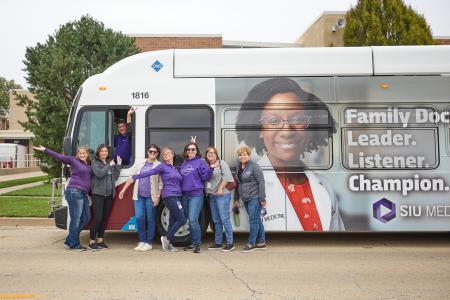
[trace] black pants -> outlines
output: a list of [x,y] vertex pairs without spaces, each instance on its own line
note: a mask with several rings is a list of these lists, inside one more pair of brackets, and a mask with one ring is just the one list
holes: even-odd
[[94,240],[97,238],[103,238],[105,230],[108,217],[112,206],[113,200],[112,196],[107,196],[107,197],[99,195],[93,194],[92,197],[93,217],[93,221],[92,226],[90,232],[90,240]]

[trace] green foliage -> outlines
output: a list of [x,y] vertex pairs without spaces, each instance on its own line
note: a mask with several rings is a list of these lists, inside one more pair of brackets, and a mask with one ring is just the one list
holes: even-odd
[[[18,96],[18,103],[27,108],[28,121],[21,124],[24,128],[34,133],[35,137],[32,142],[36,145],[43,145],[56,151],[61,152],[67,117],[72,102],[80,85],[89,77],[101,72],[119,60],[140,52],[134,44],[134,39],[104,27],[103,23],[99,22],[88,16],[83,16],[80,20],[62,25],[54,34],[49,36],[44,44],[39,43],[34,47],[28,47],[25,56],[25,64],[30,91],[34,93],[37,101],[33,101],[25,96]],[[36,156],[40,157],[42,161],[41,169],[55,178],[61,175],[61,164],[39,152]]]
[[433,44],[433,40],[430,27],[428,25],[424,16],[417,13],[410,6],[406,6],[402,0],[358,0],[357,5],[348,11],[346,17],[346,25],[344,29],[344,42],[345,46],[366,46],[409,45],[428,45]]
[[0,217],[47,217],[49,213],[49,198],[44,198],[16,197],[6,197],[0,196]]
[[23,88],[18,84],[16,84],[13,80],[9,80],[9,81],[4,78],[0,76],[0,115],[8,110],[9,110],[9,93],[15,89],[18,89]]

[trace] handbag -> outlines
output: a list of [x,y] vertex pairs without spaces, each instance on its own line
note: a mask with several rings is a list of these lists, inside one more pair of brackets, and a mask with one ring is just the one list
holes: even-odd
[[[224,186],[229,190],[234,190],[237,186],[236,180],[233,177],[233,182],[226,182],[228,183]],[[221,161],[219,161],[219,164],[222,177],[223,179],[223,173],[222,168]]]

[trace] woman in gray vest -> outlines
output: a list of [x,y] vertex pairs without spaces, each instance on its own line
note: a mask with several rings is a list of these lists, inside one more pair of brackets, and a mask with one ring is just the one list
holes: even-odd
[[267,249],[264,228],[260,217],[261,211],[261,202],[266,202],[265,183],[262,168],[250,159],[251,150],[248,146],[245,146],[238,148],[237,153],[239,157],[239,162],[237,173],[238,188],[235,192],[235,206],[238,205],[238,199],[240,198],[243,202],[249,218],[250,231],[247,245],[242,250],[242,252],[249,252],[258,249]]

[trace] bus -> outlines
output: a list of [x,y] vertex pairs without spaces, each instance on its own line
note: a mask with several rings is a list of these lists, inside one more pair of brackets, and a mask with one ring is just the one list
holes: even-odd
[[[221,159],[226,161],[236,173],[238,146],[248,145],[252,150],[251,158],[262,167],[264,173],[268,213],[262,219],[266,232],[338,231],[361,232],[390,231],[450,231],[450,46],[379,46],[381,47],[242,49],[175,49],[142,53],[121,60],[104,71],[87,79],[82,85],[72,104],[64,140],[64,153],[72,156],[79,146],[87,145],[92,155],[100,143],[111,145],[117,130],[115,124],[118,119],[125,119],[129,107],[136,108],[132,123],[132,157],[129,165],[123,167],[116,187],[118,195],[135,164],[145,160],[145,148],[151,143],[174,149],[176,153],[175,164],[182,164],[181,153],[190,136],[196,136],[201,151],[212,145],[217,148]],[[130,188],[122,201],[116,196],[107,226],[111,230],[134,231],[136,227]],[[165,235],[170,214],[161,202],[158,207],[156,230],[158,235]],[[248,231],[249,226],[246,212],[242,208],[239,215],[232,215],[234,232]],[[67,208],[65,200],[55,214],[56,226],[67,228]],[[203,234],[210,224],[209,203],[206,200],[199,219]],[[189,227],[187,223],[176,234],[176,243],[181,244],[189,241]]]

